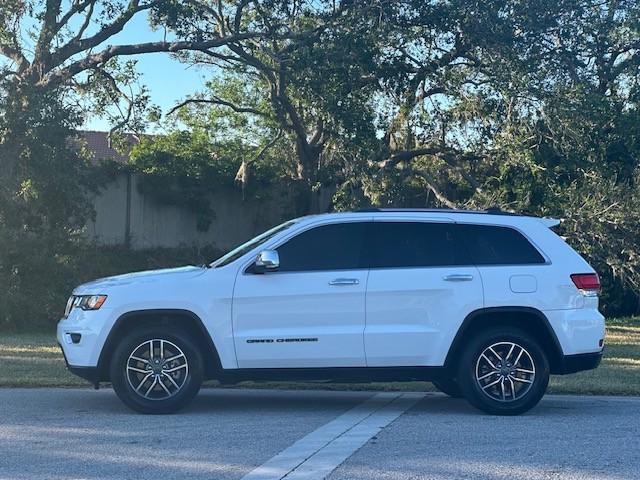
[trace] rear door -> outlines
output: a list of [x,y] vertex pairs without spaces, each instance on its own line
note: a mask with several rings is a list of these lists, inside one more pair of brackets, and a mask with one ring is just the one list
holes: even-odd
[[366,223],[355,221],[351,223],[340,222],[313,227],[276,246],[280,259],[279,271],[257,274],[246,271],[238,273],[234,292],[232,317],[237,360],[240,368],[350,367],[365,366],[363,339],[365,324],[365,294],[368,270],[360,265]]
[[452,222],[423,221],[408,219],[392,219],[376,218],[367,235],[367,255],[370,267],[366,301],[367,323],[364,338],[367,366],[417,366],[442,365],[451,343],[463,320],[470,312],[483,306],[483,294],[482,283],[477,269],[470,262],[460,239],[456,236]]

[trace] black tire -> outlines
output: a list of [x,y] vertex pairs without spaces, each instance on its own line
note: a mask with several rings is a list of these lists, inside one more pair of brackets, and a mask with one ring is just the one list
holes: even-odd
[[460,388],[456,380],[452,378],[441,378],[432,382],[435,387],[441,392],[453,398],[459,398],[463,396]]
[[[517,415],[525,412],[536,406],[546,392],[549,379],[549,363],[544,351],[533,337],[520,329],[509,327],[502,327],[481,332],[471,339],[460,357],[457,380],[464,396],[476,408],[493,415]],[[510,353],[511,345],[516,345]],[[525,349],[519,357],[520,349]],[[517,359],[517,364],[512,363]]]
[[[120,341],[111,359],[110,376],[114,390],[123,403],[137,412],[147,414],[163,414],[174,413],[187,405],[199,391],[203,380],[203,360],[195,341],[186,333],[178,329],[166,326],[151,326],[141,328],[130,333]],[[155,356],[151,357],[151,342]],[[144,395],[149,388],[148,396]],[[148,379],[142,380],[150,375]],[[156,383],[152,386],[154,379]],[[135,386],[139,388],[137,392]]]

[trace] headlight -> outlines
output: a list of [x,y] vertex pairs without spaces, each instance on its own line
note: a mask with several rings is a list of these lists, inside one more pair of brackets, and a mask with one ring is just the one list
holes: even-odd
[[67,318],[71,311],[74,307],[78,307],[84,310],[97,310],[103,305],[107,298],[107,295],[81,295],[77,296],[71,296],[68,301],[65,310],[65,316]]
[[79,297],[80,301],[79,299],[77,306],[84,310],[96,310],[100,308],[104,303],[108,297],[105,295],[90,295],[88,296],[84,295]]
[[64,313],[64,318],[67,318],[69,315],[74,305],[75,299],[76,297],[72,295],[73,296],[70,296],[66,304],[66,305]]

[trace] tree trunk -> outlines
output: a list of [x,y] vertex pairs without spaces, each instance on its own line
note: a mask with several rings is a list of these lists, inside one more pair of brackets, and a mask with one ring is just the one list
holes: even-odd
[[311,145],[304,139],[297,139],[296,143],[297,165],[297,175],[299,180],[303,183],[306,194],[306,199],[304,202],[304,214],[310,214],[321,213],[320,196],[317,190],[318,172],[322,151],[322,147],[317,145]]
[[15,203],[15,199],[20,187],[20,158],[26,147],[26,140],[29,123],[30,98],[18,87],[7,89],[7,98],[3,109],[5,113],[0,129],[0,214],[6,222],[12,223],[12,214],[16,212],[11,208]]

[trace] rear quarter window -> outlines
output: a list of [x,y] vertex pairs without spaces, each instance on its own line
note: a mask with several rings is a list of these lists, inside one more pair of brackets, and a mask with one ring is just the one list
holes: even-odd
[[509,227],[485,225],[457,225],[462,238],[466,244],[471,261],[477,265],[501,265],[544,264],[545,260],[538,250],[531,244],[527,238],[518,231]]

